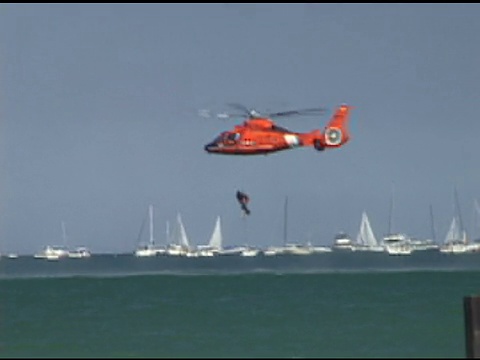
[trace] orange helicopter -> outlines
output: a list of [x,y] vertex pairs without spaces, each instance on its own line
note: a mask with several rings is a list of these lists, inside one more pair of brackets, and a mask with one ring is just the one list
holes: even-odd
[[[264,115],[238,104],[228,104],[242,111],[244,116],[248,117],[242,125],[236,125],[233,130],[223,132],[212,141],[204,146],[205,151],[212,154],[239,155],[250,155],[267,154],[295,148],[311,146],[317,150],[322,151],[329,148],[339,148],[350,140],[348,128],[349,112],[353,107],[343,104],[338,107],[323,131],[316,129],[306,133],[294,132],[276,125],[272,118],[277,117],[300,115],[316,115],[325,113],[325,108],[317,108],[279,112]],[[215,116],[219,118],[227,118],[241,116],[237,114],[220,113]],[[207,110],[201,110],[200,115],[204,117],[212,117]]]

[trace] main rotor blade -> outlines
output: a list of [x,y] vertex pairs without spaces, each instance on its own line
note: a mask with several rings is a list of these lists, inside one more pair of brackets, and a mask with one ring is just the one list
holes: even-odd
[[272,117],[290,116],[297,115],[305,116],[310,115],[323,115],[326,111],[328,109],[322,108],[307,108],[309,109],[305,109],[286,111],[267,114],[267,116]]
[[224,113],[217,113],[216,116],[218,118],[226,119],[227,118],[243,118],[246,116],[243,114],[228,113],[222,112]]
[[[316,108],[310,108],[295,110],[276,112],[265,114],[261,114],[254,110],[250,109],[243,105],[238,103],[229,103],[228,106],[241,111],[245,114],[244,115],[250,118],[264,117],[268,117],[272,118],[274,117],[293,116],[297,115],[302,116],[307,116],[322,115],[328,110],[322,107]],[[227,115],[225,112],[223,118],[232,117],[237,117],[242,115],[232,114]]]
[[241,104],[235,103],[230,103],[227,105],[237,110],[243,111],[246,116],[250,116],[252,111],[245,106]]
[[198,115],[201,117],[206,118],[217,118],[221,119],[236,118],[241,118],[246,116],[243,114],[225,113],[227,112],[216,113],[212,113],[211,110],[207,109],[202,109],[198,111]]
[[256,111],[257,110],[247,108],[247,107],[241,104],[235,103],[229,103],[228,105],[238,110],[240,110],[244,112],[246,117],[247,115],[250,119],[259,118],[263,117],[263,115]]

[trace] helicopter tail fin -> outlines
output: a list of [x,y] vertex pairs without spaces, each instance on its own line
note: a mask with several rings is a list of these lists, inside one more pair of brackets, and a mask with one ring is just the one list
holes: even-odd
[[324,135],[314,141],[314,147],[320,151],[326,148],[332,148],[339,147],[349,141],[350,137],[348,126],[350,110],[354,107],[345,104],[341,104],[335,111],[332,117],[326,126],[323,134]]

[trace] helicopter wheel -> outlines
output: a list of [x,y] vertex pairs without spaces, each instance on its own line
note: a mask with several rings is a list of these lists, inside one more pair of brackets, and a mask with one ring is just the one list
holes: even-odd
[[314,140],[314,147],[317,151],[321,151],[325,150],[325,148],[322,144],[320,140],[316,139],[318,140]]

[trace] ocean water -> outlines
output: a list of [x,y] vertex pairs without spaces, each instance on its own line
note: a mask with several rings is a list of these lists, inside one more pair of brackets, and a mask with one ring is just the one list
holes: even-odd
[[431,253],[418,256],[389,256],[385,254],[331,254],[304,256],[242,258],[238,257],[206,258],[138,258],[128,255],[115,256],[111,255],[93,256],[89,259],[70,259],[50,261],[24,257],[0,260],[0,354],[1,358],[24,357],[176,357],[215,358],[219,357],[344,358],[461,358],[466,356],[463,297],[480,294],[480,254],[450,255]]

